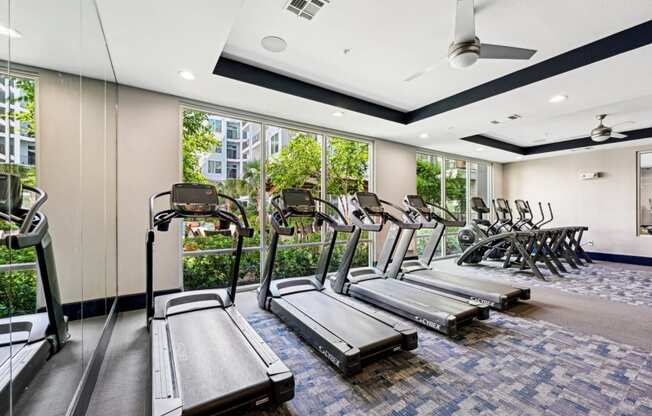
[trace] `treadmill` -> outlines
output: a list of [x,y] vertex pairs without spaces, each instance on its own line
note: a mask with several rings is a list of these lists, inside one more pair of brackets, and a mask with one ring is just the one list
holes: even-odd
[[[461,227],[465,225],[464,221],[460,221],[448,210],[435,204],[427,204],[420,195],[407,195],[404,200],[404,205],[409,211],[410,218],[421,224],[422,228],[432,229],[433,232],[421,255],[415,260],[406,260],[402,257],[396,256],[389,267],[388,275],[393,278],[397,278],[407,282],[449,293],[486,304],[497,310],[504,310],[520,300],[530,300],[530,289],[517,287],[507,284],[469,277],[450,274],[433,270],[430,265],[448,226]],[[406,230],[403,234],[399,243],[398,253],[405,253],[414,236],[414,230]],[[435,211],[441,212],[442,216],[438,215]]]
[[[404,221],[385,211],[383,204],[404,212],[401,208],[386,201],[379,200],[375,193],[367,192],[357,192],[352,201],[355,209],[351,211],[351,220],[356,225],[356,229],[348,242],[343,261],[335,277],[331,282],[334,291],[341,294],[346,294],[448,335],[453,336],[457,335],[458,328],[471,322],[476,318],[480,320],[489,319],[489,309],[486,304],[394,279],[388,277],[388,267],[395,252],[401,234],[405,231],[413,232],[422,225],[409,221]],[[387,222],[391,224],[378,260],[375,267],[350,268],[361,231],[379,232]],[[404,252],[398,258],[404,258]]]
[[[274,313],[343,374],[350,375],[360,371],[363,364],[384,354],[402,350],[411,350],[417,348],[417,334],[414,328],[392,319],[377,311],[355,304],[348,299],[326,291],[324,285],[338,232],[352,233],[354,227],[347,225],[343,215],[333,204],[313,196],[306,189],[286,189],[270,200],[274,211],[270,219],[273,229],[258,297],[259,306]],[[330,241],[321,251],[315,276],[272,279],[279,237],[293,235],[296,229],[287,220],[295,218],[312,218],[318,231],[325,222],[331,231]],[[334,210],[338,219],[317,208],[315,200]]]
[[[0,239],[9,249],[16,250],[33,247],[36,252],[42,291],[46,307],[45,312],[4,318],[0,319],[0,414],[7,413],[12,403],[16,402],[45,362],[62,348],[69,338],[67,318],[63,314],[53,249],[47,218],[40,210],[47,199],[47,194],[42,190],[22,184],[19,177],[11,174],[0,173],[0,219],[13,223],[20,228],[16,231],[1,231]],[[36,195],[35,203],[28,209],[22,208],[23,189]]]
[[[244,209],[238,201],[217,191],[213,185],[181,183],[173,185],[172,190],[151,196],[149,204],[150,223],[147,238],[147,322],[150,333],[151,397],[148,407],[151,415],[161,416],[202,415],[220,415],[226,413],[240,413],[248,409],[280,404],[294,397],[294,379],[292,373],[256,333],[235,307],[235,299],[244,237],[253,236],[253,230],[249,227]],[[176,218],[211,218],[234,225],[236,241],[230,285],[225,289],[198,290],[158,296],[153,292],[153,255],[155,231],[168,231],[170,223]],[[169,196],[170,208],[154,213],[155,199]],[[224,202],[236,207],[239,216],[220,207]]]

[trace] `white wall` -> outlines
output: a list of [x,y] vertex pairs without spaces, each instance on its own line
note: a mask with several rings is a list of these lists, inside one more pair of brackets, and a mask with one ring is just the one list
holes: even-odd
[[[175,97],[134,88],[121,86],[119,90],[118,156],[118,269],[120,294],[141,293],[145,291],[145,239],[147,230],[149,197],[153,194],[169,190],[172,184],[180,181],[180,101]],[[179,225],[177,220],[167,233],[157,233],[155,251],[155,290],[178,288],[181,264],[179,240]],[[161,209],[166,207],[159,204],[156,208]]]
[[[385,141],[375,141],[375,187],[377,195],[382,199],[400,205],[405,195],[416,193],[416,149],[413,147]],[[376,241],[376,256],[380,253],[386,230],[385,228],[379,235]]]
[[61,294],[63,303],[115,296],[115,147],[115,117],[114,112],[115,96],[111,96],[110,92],[114,85],[95,80],[83,79],[81,83],[78,76],[38,69],[37,112],[37,184],[48,193],[48,200],[44,207],[50,226]]
[[[636,152],[647,148],[631,147],[588,152],[572,153],[568,156],[548,158],[505,164],[503,175],[503,195],[510,200],[521,198],[535,202],[540,201],[551,202],[556,217],[554,223],[558,225],[587,225],[590,230],[585,236],[584,242],[593,241],[595,246],[586,248],[590,251],[641,256],[650,256],[650,238],[645,236],[640,237],[636,235],[636,193]],[[605,176],[594,180],[579,180],[582,172],[603,172]]]

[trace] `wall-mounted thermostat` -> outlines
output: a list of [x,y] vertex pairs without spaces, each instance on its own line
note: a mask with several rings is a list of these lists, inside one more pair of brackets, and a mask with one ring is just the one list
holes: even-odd
[[581,173],[580,175],[580,179],[583,180],[589,180],[596,179],[602,176],[602,173],[600,172],[588,172],[584,173]]

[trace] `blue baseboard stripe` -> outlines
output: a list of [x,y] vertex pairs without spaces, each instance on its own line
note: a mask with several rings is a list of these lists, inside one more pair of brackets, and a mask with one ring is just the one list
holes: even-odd
[[652,266],[652,257],[634,256],[622,254],[603,253],[595,252],[586,252],[593,260],[622,263],[648,266]]

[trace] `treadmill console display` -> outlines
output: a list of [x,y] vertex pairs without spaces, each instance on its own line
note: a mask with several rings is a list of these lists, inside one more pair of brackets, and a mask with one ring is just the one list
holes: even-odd
[[196,216],[210,216],[218,210],[219,203],[217,190],[214,186],[205,184],[196,184],[180,183],[173,185],[170,198],[171,208],[172,209],[183,215]]
[[430,214],[430,210],[425,202],[421,196],[417,195],[406,195],[406,199],[409,205],[421,213],[421,214],[426,215]]
[[0,212],[12,213],[21,208],[22,204],[22,184],[20,179],[18,176],[9,174],[0,174]]
[[358,192],[354,195],[360,206],[371,214],[378,215],[384,213],[384,209],[380,201],[375,193],[367,192]]
[[316,210],[315,202],[310,192],[304,189],[292,188],[282,190],[282,197],[284,208],[288,211],[295,215],[313,215]]

